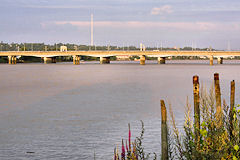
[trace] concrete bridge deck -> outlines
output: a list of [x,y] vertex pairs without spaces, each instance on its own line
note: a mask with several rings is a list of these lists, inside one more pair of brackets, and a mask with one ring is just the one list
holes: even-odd
[[125,55],[131,56],[135,56],[133,55],[140,56],[142,55],[154,57],[169,56],[206,56],[223,57],[240,56],[240,51],[67,51],[63,52],[57,51],[0,51],[0,56],[32,56],[43,57],[48,56],[46,57],[57,56],[71,56],[76,55],[89,56],[100,57],[119,56],[127,56]]
[[63,51],[65,52],[57,51],[0,51],[0,56],[8,56],[9,60],[9,64],[16,64],[17,58],[16,60],[16,56],[32,56],[41,57],[43,58],[45,63],[55,63],[56,61],[56,57],[59,56],[73,56],[73,63],[76,64],[80,64],[80,56],[87,56],[100,57],[100,63],[102,64],[106,63],[110,63],[110,57],[113,56],[140,56],[140,64],[145,64],[146,56],[153,57],[158,57],[158,63],[161,64],[165,64],[165,61],[166,57],[173,56],[204,56],[208,57],[210,61],[210,65],[213,65],[213,59],[214,57],[218,58],[218,63],[221,64],[223,63],[223,58],[231,57],[236,56],[240,56],[240,51]]

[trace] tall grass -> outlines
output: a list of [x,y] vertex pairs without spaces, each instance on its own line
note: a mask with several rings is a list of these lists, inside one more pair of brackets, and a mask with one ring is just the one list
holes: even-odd
[[[175,118],[171,104],[169,102],[169,109],[171,128],[168,128],[168,159],[191,160],[223,160],[228,159],[235,160],[240,159],[240,111],[239,105],[236,106],[234,105],[235,83],[233,80],[231,83],[231,90],[230,107],[226,104],[225,100],[221,101],[220,85],[216,86],[216,80],[215,83],[215,90],[213,86],[208,90],[202,87],[200,90],[199,102],[200,112],[199,117],[196,115],[192,116],[191,106],[187,97],[187,100],[185,108],[185,122],[183,125],[183,130],[181,133],[177,127]],[[142,145],[143,138],[144,132],[144,125],[142,121],[142,131],[139,138],[138,136],[132,143],[131,138],[130,124],[129,127],[129,134],[128,145],[126,140],[126,148],[122,140],[122,153],[120,157],[117,149],[115,149],[114,160],[144,160],[149,159],[150,153],[146,154]],[[197,118],[198,122],[200,118],[200,125],[195,123]],[[156,153],[153,159],[157,159]],[[125,155],[125,147],[127,151]]]
[[[173,145],[177,151],[176,154],[176,159],[189,160],[193,160],[204,159],[208,160],[225,159],[234,159],[232,160],[240,159],[240,152],[239,148],[240,144],[239,120],[240,116],[239,114],[240,110],[237,110],[238,106],[229,107],[224,100],[220,108],[217,105],[217,100],[212,86],[209,91],[202,88],[200,94],[200,104],[201,116],[200,129],[193,125],[194,118],[193,120],[191,116],[191,108],[189,103],[187,101],[185,118],[184,131],[181,136],[176,126],[174,117],[172,109],[170,107],[170,113],[174,132],[171,136],[174,140]],[[198,139],[195,136],[195,132],[199,129],[200,135]]]

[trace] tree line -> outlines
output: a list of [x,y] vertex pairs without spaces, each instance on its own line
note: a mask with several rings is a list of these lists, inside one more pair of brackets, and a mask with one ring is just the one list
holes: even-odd
[[[70,51],[86,51],[93,50],[91,51],[98,50],[122,50],[126,51],[130,50],[132,51],[136,50],[140,50],[140,48],[135,46],[115,46],[111,45],[107,46],[93,46],[80,44],[62,43],[49,44],[41,43],[7,43],[1,42],[0,45],[0,51],[58,51],[60,50],[60,46],[67,46],[67,49]],[[174,48],[168,47],[161,48],[155,47],[146,47],[146,50],[183,50],[187,51],[196,50],[200,51],[209,50],[209,48],[198,48],[186,47],[180,48],[172,47]],[[213,50],[215,49],[210,49]]]

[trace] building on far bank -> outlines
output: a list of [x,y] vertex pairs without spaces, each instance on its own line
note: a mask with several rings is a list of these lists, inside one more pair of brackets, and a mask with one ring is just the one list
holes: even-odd
[[67,46],[60,46],[60,51],[62,52],[66,52],[67,50]]

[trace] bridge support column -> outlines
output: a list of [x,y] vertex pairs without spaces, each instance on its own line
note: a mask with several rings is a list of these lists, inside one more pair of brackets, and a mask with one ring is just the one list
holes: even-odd
[[165,64],[166,57],[158,57],[158,64]]
[[16,64],[17,60],[16,56],[8,56],[8,60],[9,64]]
[[223,64],[223,57],[218,57],[218,64]]
[[73,64],[75,65],[79,65],[80,63],[80,58],[81,60],[80,56],[76,55],[74,55],[73,58]]
[[143,56],[140,56],[140,65],[145,65],[146,56],[145,55],[141,55]]
[[213,56],[210,56],[209,59],[210,61],[210,65],[213,65]]
[[44,59],[44,64],[52,63],[56,63],[56,57],[46,57],[42,58]]
[[110,62],[110,57],[100,57],[100,64],[109,64]]

